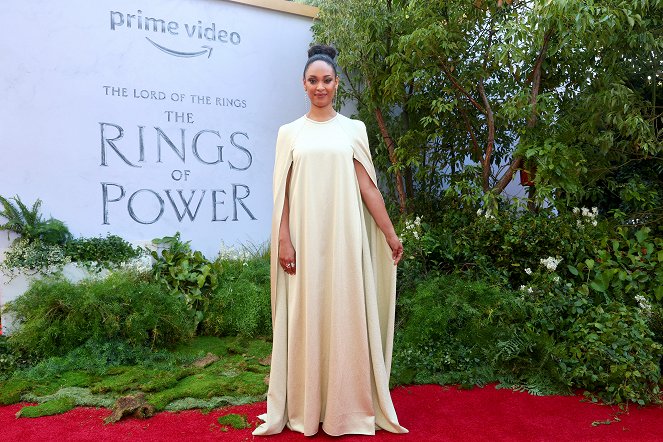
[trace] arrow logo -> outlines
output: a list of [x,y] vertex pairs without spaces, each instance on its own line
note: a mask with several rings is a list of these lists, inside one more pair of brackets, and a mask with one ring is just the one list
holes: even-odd
[[158,44],[152,40],[148,37],[144,37],[157,48],[162,51],[170,55],[174,56],[187,58],[196,57],[207,53],[210,59],[212,51],[213,48],[209,46],[201,46],[205,50],[194,52],[186,52],[178,51],[170,49]]

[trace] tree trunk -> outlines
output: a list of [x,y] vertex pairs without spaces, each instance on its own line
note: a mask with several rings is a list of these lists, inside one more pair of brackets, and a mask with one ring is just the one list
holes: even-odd
[[[531,111],[527,124],[527,128],[532,128],[536,125],[537,119],[537,100],[540,89],[541,79],[541,74],[542,64],[553,32],[551,28],[544,36],[544,41],[528,80],[532,82],[532,89],[530,101]],[[518,169],[523,167],[523,158],[516,155],[513,159],[508,169],[500,179],[493,189],[497,193],[501,193],[512,179],[514,174]],[[532,200],[536,191],[535,189],[530,189],[529,195]]]
[[[381,135],[387,147],[390,161],[395,166],[397,165],[397,161],[395,153],[395,144],[388,131],[381,109],[378,106],[375,110],[375,114]],[[403,215],[406,211],[406,198],[404,189],[402,176],[399,169],[395,168],[395,172],[396,188],[398,196],[400,211]]]

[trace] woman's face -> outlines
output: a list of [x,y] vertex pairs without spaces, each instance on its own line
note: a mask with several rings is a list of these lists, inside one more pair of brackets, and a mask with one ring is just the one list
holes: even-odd
[[304,88],[311,102],[312,106],[323,108],[331,105],[338,85],[338,77],[335,75],[334,70],[329,64],[321,60],[317,60],[309,65],[306,71],[304,79]]

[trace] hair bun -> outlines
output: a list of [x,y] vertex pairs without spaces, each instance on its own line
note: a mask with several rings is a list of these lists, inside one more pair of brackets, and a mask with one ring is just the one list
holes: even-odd
[[319,54],[325,55],[334,60],[337,54],[337,50],[331,46],[325,45],[315,45],[309,48],[308,53],[309,58]]

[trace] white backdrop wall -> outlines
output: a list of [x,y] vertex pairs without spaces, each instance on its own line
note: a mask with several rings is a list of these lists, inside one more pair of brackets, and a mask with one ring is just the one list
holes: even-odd
[[311,18],[220,0],[68,0],[64,1],[32,0],[3,4],[0,25],[0,196],[19,195],[24,202],[43,201],[43,213],[63,220],[77,237],[115,233],[133,242],[182,232],[182,237],[210,257],[216,254],[222,241],[227,244],[260,244],[268,241],[271,211],[271,182],[275,140],[278,127],[308,110],[300,80],[311,36]]

